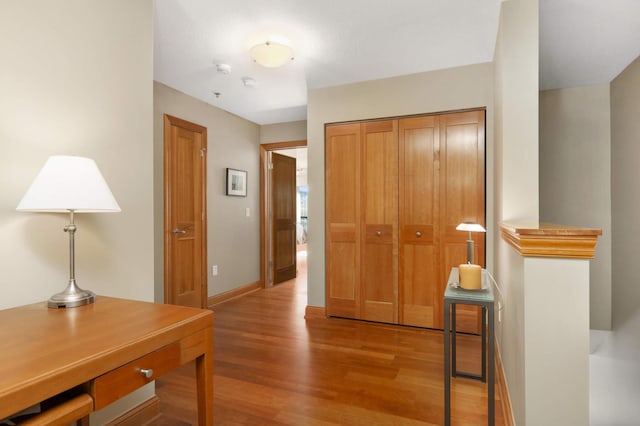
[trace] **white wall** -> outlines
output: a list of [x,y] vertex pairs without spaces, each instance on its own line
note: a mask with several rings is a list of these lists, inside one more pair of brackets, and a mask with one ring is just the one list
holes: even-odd
[[[498,227],[500,221],[526,222],[535,226],[538,222],[538,53],[538,0],[511,0],[502,3],[500,22],[494,61],[495,143],[495,184],[494,188],[496,219],[493,226]],[[525,425],[525,360],[525,295],[527,274],[524,259],[501,239],[499,233],[494,233],[495,257],[495,275],[504,295],[504,314],[496,330],[516,424]]]
[[[68,281],[68,235],[62,231],[69,217],[61,214],[17,213],[15,207],[48,157],[57,153],[92,157],[97,163],[122,209],[122,213],[77,215],[76,254],[76,276],[79,285],[103,295],[153,301],[153,266],[152,95],[152,0],[132,1],[69,0],[52,2],[47,0],[3,1],[0,16],[0,51],[3,55],[0,70],[0,182],[0,227],[3,237],[0,241],[0,287],[5,289],[0,308],[41,301],[64,288]],[[152,386],[135,394],[124,403],[109,407],[93,423],[100,424],[154,394]]]
[[[207,157],[208,295],[213,296],[260,280],[260,235],[259,204],[260,195],[259,178],[259,139],[260,129],[258,125],[154,81],[154,159],[155,169],[154,179],[155,207],[155,232],[157,243],[155,248],[156,300],[163,301],[163,225],[164,221],[163,198],[163,116],[167,114],[207,127],[208,150]],[[225,196],[226,167],[248,171],[247,197]],[[218,265],[218,276],[211,276],[211,265]],[[245,216],[246,208],[250,208],[250,217]]]
[[637,213],[640,209],[640,195],[638,185],[640,174],[636,163],[640,155],[639,138],[640,128],[640,58],[636,58],[610,85],[611,115],[611,177],[612,239],[612,332],[592,332],[592,353],[590,357],[590,384],[591,416],[590,421],[592,426],[629,425],[637,423],[640,394],[640,367],[638,360],[640,345],[640,292],[637,282],[636,244],[640,231],[637,221]]
[[264,125],[260,126],[260,144],[280,142],[306,140],[307,136],[307,120],[301,120],[303,121],[288,122]]
[[542,425],[583,426],[589,425],[589,295],[586,285],[589,281],[589,260],[525,257],[524,262],[524,347],[525,421],[516,419],[516,424],[533,426]]
[[[325,307],[325,254],[324,153],[324,125],[327,123],[445,111],[487,106],[486,127],[487,188],[493,185],[493,153],[493,136],[492,63],[481,64],[444,70],[320,89],[309,91],[308,98],[307,133],[309,168],[309,225],[308,266],[308,306]],[[492,191],[487,192],[487,222],[492,223],[493,212]],[[492,243],[487,241],[487,265],[492,265]],[[489,227],[489,235],[495,232],[495,228]]]
[[602,229],[603,234],[598,240],[595,259],[590,262],[590,324],[593,329],[611,329],[611,156],[610,84],[545,91],[540,92],[540,221]]
[[[588,360],[589,340],[588,317],[588,260],[523,257],[500,239],[496,239],[496,277],[504,296],[504,313],[502,322],[497,324],[497,335],[515,420],[517,425],[585,425],[589,423],[589,375]],[[539,96],[538,71],[539,9],[538,0],[511,0],[502,3],[495,57],[495,162],[496,166],[495,199],[498,220],[520,226],[537,228],[539,219]]]
[[638,241],[640,241],[640,222],[637,215],[640,210],[640,168],[637,163],[640,158],[640,57],[633,62],[617,77],[611,82],[611,94],[612,196],[613,250],[613,322],[614,330],[632,318],[640,315],[640,285],[638,281]]

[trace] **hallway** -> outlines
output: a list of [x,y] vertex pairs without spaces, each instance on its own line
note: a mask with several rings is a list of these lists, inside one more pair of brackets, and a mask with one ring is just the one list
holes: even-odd
[[[218,305],[214,310],[216,314],[214,329],[214,418],[216,425],[443,425],[443,334],[438,331],[333,318],[304,318],[306,303],[306,274],[299,274],[300,278]],[[182,420],[195,425],[195,386],[192,363],[157,380],[156,391],[161,400],[162,421],[153,421],[154,425],[183,424]],[[486,383],[460,378],[453,381],[453,425],[473,425],[486,424]],[[470,370],[479,369],[479,337],[460,336],[458,361],[461,368]],[[496,425],[503,425],[501,400],[496,400]],[[298,253],[299,269],[306,268],[306,252]]]

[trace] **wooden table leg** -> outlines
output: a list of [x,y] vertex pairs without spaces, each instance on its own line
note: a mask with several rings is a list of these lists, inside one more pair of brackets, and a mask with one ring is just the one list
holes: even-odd
[[197,399],[198,407],[198,424],[201,426],[213,426],[213,327],[207,333],[207,338],[205,342],[206,347],[204,353],[196,358]]

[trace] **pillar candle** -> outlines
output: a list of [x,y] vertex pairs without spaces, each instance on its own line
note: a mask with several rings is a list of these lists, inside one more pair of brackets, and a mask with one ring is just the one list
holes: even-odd
[[459,267],[459,276],[460,286],[465,289],[469,289],[474,290],[481,289],[481,266],[474,264],[460,264]]

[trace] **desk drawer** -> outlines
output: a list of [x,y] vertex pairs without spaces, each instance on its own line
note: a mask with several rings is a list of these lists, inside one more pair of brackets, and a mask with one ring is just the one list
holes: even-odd
[[93,381],[92,392],[95,403],[95,410],[99,410],[122,397],[154,380],[164,374],[176,368],[180,365],[180,343],[174,343],[142,357],[107,373],[97,378]]
[[88,416],[93,410],[94,401],[88,393],[83,393],[59,403],[51,407],[47,407],[46,410],[35,416],[23,421],[19,421],[17,424],[24,426],[64,425],[68,425]]

